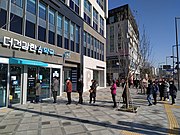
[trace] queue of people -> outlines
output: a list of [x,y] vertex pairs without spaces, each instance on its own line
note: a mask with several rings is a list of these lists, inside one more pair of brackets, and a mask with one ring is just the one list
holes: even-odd
[[[172,105],[175,104],[175,100],[177,93],[177,89],[175,85],[174,86],[174,81],[172,80],[169,81],[166,79],[159,80],[158,82],[157,78],[155,81],[150,80],[148,81],[147,94],[147,99],[149,103],[149,106],[153,105],[152,104],[156,105],[157,103],[157,97],[159,94],[160,101],[169,101],[170,99],[169,95],[170,96],[171,96],[172,101]],[[153,104],[152,102],[152,97],[154,100]]]

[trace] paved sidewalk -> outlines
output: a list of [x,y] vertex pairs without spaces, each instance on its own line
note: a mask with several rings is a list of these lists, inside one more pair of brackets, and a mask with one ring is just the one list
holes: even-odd
[[[84,101],[84,105],[76,105],[78,98],[78,93],[73,93],[72,95],[73,101],[71,105],[66,105],[67,101],[66,94],[59,98],[57,104],[53,104],[52,98],[42,103],[36,104],[31,103],[24,105],[13,106],[12,108],[2,109],[0,111],[0,135],[6,135],[10,134],[17,135],[76,135],[117,135],[142,134],[155,135],[176,134],[180,134],[179,128],[180,122],[180,102],[177,98],[177,104],[172,106],[167,102],[160,102],[156,105],[151,106],[147,106],[146,96],[144,95],[137,94],[135,89],[131,89],[131,95],[133,98],[133,104],[140,106],[137,113],[130,113],[126,112],[118,111],[112,107],[113,105],[112,101],[109,87],[105,89],[101,89],[97,91],[97,102],[94,104],[89,104],[89,93],[87,92],[83,93]],[[122,94],[122,89],[118,87],[117,94],[117,102]],[[177,96],[180,97],[180,92]]]

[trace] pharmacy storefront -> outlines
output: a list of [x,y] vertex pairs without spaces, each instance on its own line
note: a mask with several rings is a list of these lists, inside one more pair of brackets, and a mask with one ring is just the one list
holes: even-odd
[[[38,55],[37,57],[43,58],[40,56],[44,55],[44,60],[48,57],[52,57],[52,60],[55,54],[54,50],[50,48],[38,46],[37,45],[20,40],[8,37],[3,37],[2,44],[0,49],[1,51],[0,53],[3,54],[2,50],[3,51],[7,53],[13,52],[12,53],[12,57],[4,56],[0,55],[0,108],[8,106],[8,104],[24,104],[32,100],[35,96],[35,90],[34,88],[37,80],[39,79],[41,83],[41,93],[40,97],[41,99],[50,98],[51,96],[51,87],[52,81],[55,76],[59,78],[59,86],[58,95],[59,97],[62,93],[62,64],[58,64],[46,62],[45,60],[41,61],[41,60],[35,60],[30,57],[34,55]],[[21,53],[21,57],[23,54],[30,54],[27,58],[17,57],[16,56],[17,53]]]

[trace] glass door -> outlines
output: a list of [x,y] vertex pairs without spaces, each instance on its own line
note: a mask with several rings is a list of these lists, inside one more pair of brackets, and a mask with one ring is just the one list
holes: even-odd
[[27,101],[33,101],[33,100],[35,97],[35,88],[34,90],[36,82],[37,67],[28,67],[28,71],[27,86]]
[[0,64],[0,107],[5,107],[6,105],[7,91],[7,74],[8,70],[7,72],[8,68],[8,65],[6,64]]
[[21,95],[21,70],[22,70],[21,66],[11,66],[10,69],[10,95],[12,98],[10,99],[10,103],[13,104],[15,104],[20,103]]

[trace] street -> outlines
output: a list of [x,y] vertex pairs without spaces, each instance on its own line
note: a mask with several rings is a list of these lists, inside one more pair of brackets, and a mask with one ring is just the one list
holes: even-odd
[[[82,105],[76,104],[78,100],[78,93],[72,93],[72,100],[73,100],[71,105],[66,105],[67,102],[66,93],[63,94],[63,96],[58,98],[57,104],[53,104],[53,99],[49,99],[43,102],[38,104],[29,103],[24,105],[18,105],[11,108],[0,109],[0,135],[9,135],[11,134],[16,135],[75,135],[73,134],[82,135],[128,135],[145,134],[152,135],[179,134],[180,114],[180,105],[179,98],[180,94],[178,92],[178,97],[176,101],[176,105],[169,105],[172,103],[169,101],[158,101],[157,105],[149,106],[146,99],[146,95],[138,94],[136,89],[131,89],[131,96],[133,100],[133,104],[139,106],[136,114],[128,112],[118,111],[116,107],[114,110],[109,87],[97,90],[97,100],[95,104],[89,104],[89,92],[83,93],[84,104]],[[122,93],[122,89],[118,87],[117,92],[117,97],[116,99],[118,103]],[[122,98],[121,102],[120,106],[122,106]]]

